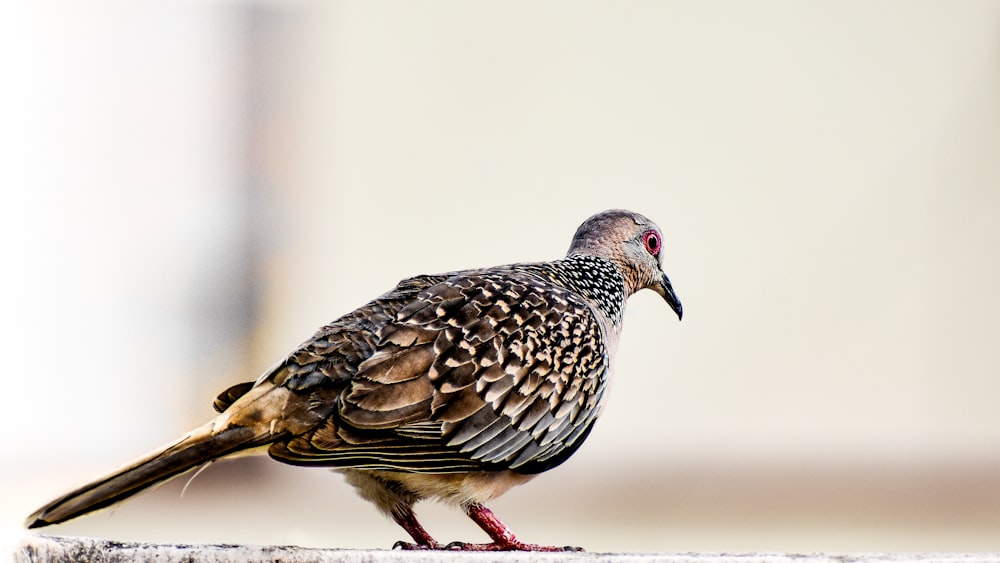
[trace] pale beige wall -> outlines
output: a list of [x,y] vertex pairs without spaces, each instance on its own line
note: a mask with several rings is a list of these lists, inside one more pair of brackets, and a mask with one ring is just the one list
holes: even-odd
[[[3,236],[11,271],[2,283],[9,406],[4,411],[5,437],[11,499],[6,531],[43,498],[167,439],[207,415],[211,394],[229,382],[252,377],[322,324],[364,302],[407,275],[560,256],[579,221],[607,207],[628,207],[652,217],[666,230],[666,267],[686,308],[681,324],[654,295],[637,295],[629,306],[614,388],[604,419],[577,459],[500,503],[531,540],[585,543],[591,549],[1000,549],[992,531],[1000,521],[1000,373],[998,272],[1000,225],[1000,3],[884,2],[515,2],[511,3],[303,2],[258,5],[142,3],[120,10],[20,8],[20,25],[4,24],[12,88],[4,88],[3,115],[14,123],[7,136]],[[199,477],[182,503],[165,491],[65,529],[101,535],[366,546],[388,544],[400,535],[325,473],[262,469],[252,464],[231,467],[242,487],[226,489],[226,478]],[[464,523],[431,509],[431,518],[445,537],[470,535]],[[255,323],[217,305],[242,306],[230,292],[257,296]],[[582,503],[570,496],[594,487],[626,504]],[[249,236],[240,225],[248,181],[255,186]],[[267,510],[244,492],[266,482]],[[316,497],[304,485],[321,487],[324,506],[301,506]],[[202,482],[228,492],[217,502]],[[239,259],[249,239],[256,261]]]
[[[1000,457],[1000,371],[998,271],[1000,260],[1000,46],[997,3],[616,3],[414,4],[342,3],[319,12],[305,29],[300,92],[289,99],[299,109],[300,144],[291,153],[303,198],[289,198],[287,256],[271,273],[290,290],[269,295],[269,317],[286,333],[355,306],[397,279],[413,273],[559,256],[578,222],[597,210],[620,206],[639,210],[663,224],[667,235],[666,265],[690,313],[680,325],[653,296],[642,296],[631,305],[613,401],[596,441],[632,455],[651,439],[662,446],[654,456],[725,451],[767,456]],[[267,350],[272,358],[290,341]]]

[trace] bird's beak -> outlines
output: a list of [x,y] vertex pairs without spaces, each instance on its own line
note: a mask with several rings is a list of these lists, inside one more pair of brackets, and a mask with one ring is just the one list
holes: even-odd
[[681,320],[683,313],[683,308],[681,303],[677,296],[667,275],[664,272],[655,289],[665,300],[677,315],[679,320]]

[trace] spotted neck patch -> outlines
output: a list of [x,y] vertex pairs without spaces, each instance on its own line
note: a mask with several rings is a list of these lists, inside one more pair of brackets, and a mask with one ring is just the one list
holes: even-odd
[[625,282],[617,267],[609,260],[587,254],[573,254],[564,259],[532,266],[548,278],[582,295],[594,304],[616,325],[620,324],[626,296]]

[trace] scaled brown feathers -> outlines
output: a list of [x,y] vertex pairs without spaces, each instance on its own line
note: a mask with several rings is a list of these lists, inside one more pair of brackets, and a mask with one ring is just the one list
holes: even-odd
[[468,271],[440,277],[406,280],[390,292],[320,331],[257,385],[285,385],[302,395],[307,404],[310,394],[335,395],[336,410],[317,428],[271,446],[270,455],[292,463],[432,473],[505,468],[540,471],[566,448],[575,446],[596,416],[608,366],[599,319],[584,299],[543,275],[514,266],[502,270]]

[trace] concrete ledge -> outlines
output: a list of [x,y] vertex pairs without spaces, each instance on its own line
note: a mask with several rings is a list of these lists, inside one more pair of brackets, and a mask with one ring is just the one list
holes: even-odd
[[146,544],[120,542],[90,538],[26,534],[15,549],[12,560],[16,563],[69,562],[114,563],[153,561],[160,563],[234,563],[238,562],[327,563],[418,563],[444,561],[471,562],[501,561],[505,563],[531,562],[628,563],[786,563],[925,562],[958,563],[988,562],[1000,563],[1000,553],[939,553],[917,554],[871,553],[839,554],[789,554],[767,553],[731,554],[709,553],[695,554],[650,553],[646,554],[580,553],[519,553],[410,552],[386,550],[309,549],[290,546]]

